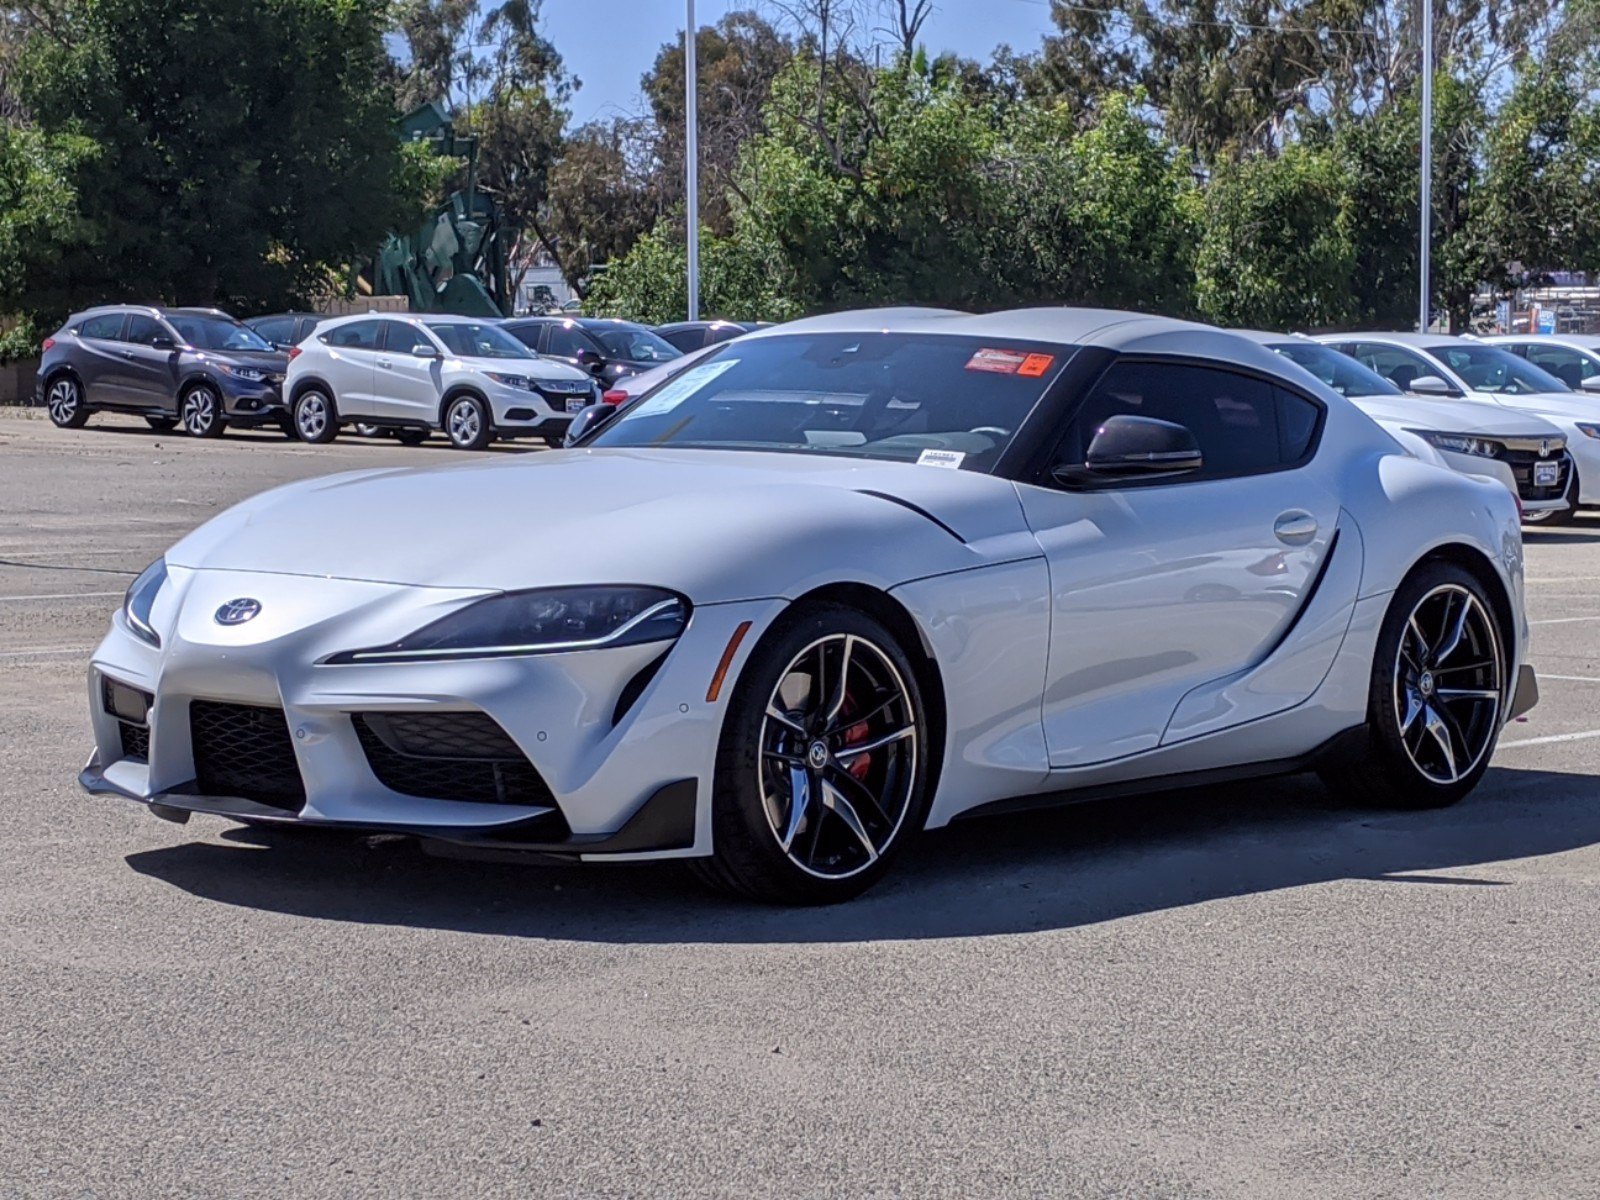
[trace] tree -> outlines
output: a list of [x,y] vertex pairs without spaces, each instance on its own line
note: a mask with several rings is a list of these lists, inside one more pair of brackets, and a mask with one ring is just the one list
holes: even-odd
[[[0,311],[20,319],[9,343],[30,340],[34,323],[41,324],[61,314],[70,306],[68,280],[62,276],[58,267],[64,251],[83,236],[83,221],[72,177],[98,153],[98,147],[85,138],[69,134],[51,136],[10,123],[0,126]],[[15,357],[18,345],[0,345],[0,361]]]
[[100,149],[78,161],[71,176],[82,211],[84,235],[64,250],[55,274],[67,282],[72,304],[135,297],[172,302],[215,303],[245,311],[305,300],[328,285],[330,275],[374,247],[404,206],[398,191],[403,165],[382,80],[385,60],[383,8],[373,0],[69,0],[56,30],[35,29],[25,52],[22,95],[45,137],[80,135]]
[[[708,228],[701,230],[701,305],[704,312],[742,320],[786,321],[804,314],[786,281],[786,268],[776,247],[761,242],[758,232],[748,227],[721,236]],[[636,242],[626,255],[598,277],[586,302],[586,311],[657,324],[686,318],[686,243],[675,222],[665,221]]]
[[637,121],[618,119],[583,126],[566,140],[561,159],[551,168],[547,209],[540,228],[545,243],[569,285],[583,295],[595,267],[621,259],[646,232],[650,231],[665,212],[651,132]]

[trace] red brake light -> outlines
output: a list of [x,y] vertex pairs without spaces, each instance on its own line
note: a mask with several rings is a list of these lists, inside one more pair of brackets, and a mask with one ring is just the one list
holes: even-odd
[[42,351],[49,351],[55,344],[55,339],[52,337],[46,337],[43,341],[41,347]]
[[297,357],[302,352],[298,346],[291,346],[287,352],[288,359],[291,361]]
[[629,393],[623,389],[617,388],[613,388],[603,393],[601,402],[612,405],[620,405],[629,399]]

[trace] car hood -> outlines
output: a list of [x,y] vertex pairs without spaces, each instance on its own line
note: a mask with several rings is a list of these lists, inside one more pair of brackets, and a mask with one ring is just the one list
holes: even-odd
[[1376,421],[1405,428],[1500,437],[1537,438],[1561,435],[1559,430],[1538,416],[1476,401],[1382,395],[1350,398],[1352,402]]
[[1547,393],[1522,396],[1477,393],[1502,409],[1534,414],[1557,421],[1578,421],[1593,422],[1600,421],[1600,398],[1591,398],[1581,393]]
[[230,365],[252,367],[259,370],[281,374],[286,371],[289,359],[287,353],[282,351],[219,350],[194,351],[195,356],[203,361],[223,363]]
[[452,360],[466,370],[511,375],[522,375],[538,381],[573,381],[592,382],[592,377],[587,373],[567,364],[548,359],[533,357],[522,359],[457,357]]
[[691,450],[578,449],[451,466],[364,471],[304,481],[261,494],[221,514],[171,548],[166,559],[177,566],[490,590],[600,583],[639,583],[674,588],[698,603],[792,595],[845,578],[887,588],[906,580],[1041,554],[1025,525],[1014,484],[992,476],[935,467],[797,454]]

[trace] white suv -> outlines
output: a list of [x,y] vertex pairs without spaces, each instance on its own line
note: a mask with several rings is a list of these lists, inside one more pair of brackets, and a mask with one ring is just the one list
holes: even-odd
[[457,449],[481,450],[497,437],[537,436],[558,447],[573,414],[598,400],[597,386],[591,376],[573,367],[543,359],[500,329],[497,321],[448,315],[368,314],[327,321],[291,352],[284,389],[298,437],[309,443],[331,442],[341,424],[360,424],[392,429],[408,445],[423,441],[433,429],[442,429]]

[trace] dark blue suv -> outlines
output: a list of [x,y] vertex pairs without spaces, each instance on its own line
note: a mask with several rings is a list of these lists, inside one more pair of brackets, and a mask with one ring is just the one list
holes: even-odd
[[181,423],[189,435],[214,438],[229,424],[244,427],[271,424],[294,436],[281,397],[288,356],[227,314],[214,309],[114,306],[94,308],[70,317],[60,330],[44,341],[34,400],[47,406],[52,421],[61,428],[81,428],[92,411],[116,411],[141,415],[156,430],[169,430]]

